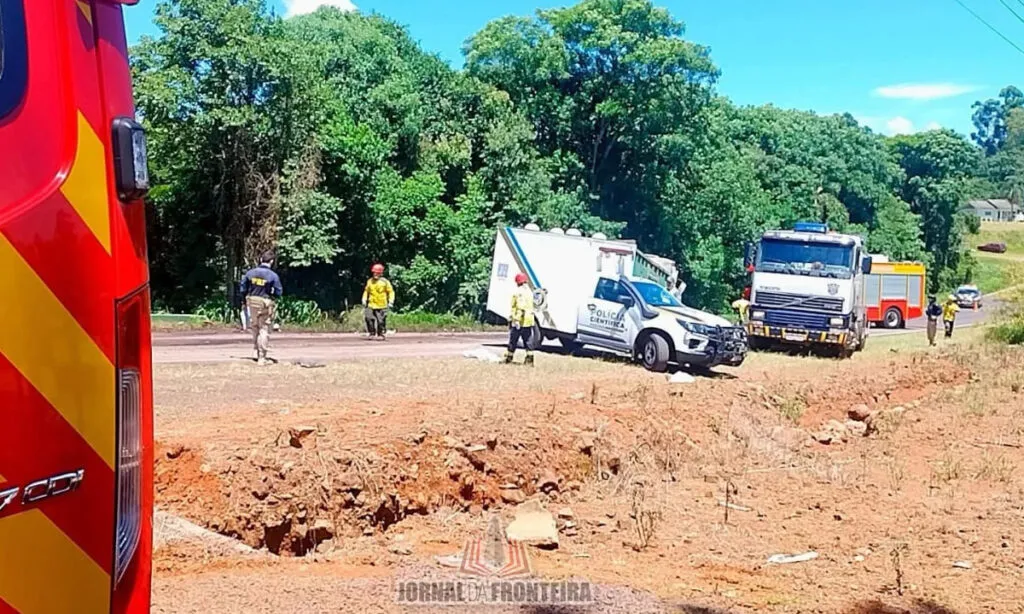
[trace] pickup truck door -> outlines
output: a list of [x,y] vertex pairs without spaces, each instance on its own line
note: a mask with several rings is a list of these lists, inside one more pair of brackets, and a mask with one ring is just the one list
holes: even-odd
[[630,341],[630,329],[635,327],[629,322],[631,310],[635,311],[632,297],[621,283],[612,279],[602,278],[598,280],[593,297],[584,300],[579,308],[577,325],[578,339],[581,343],[623,351],[629,351],[631,347]]

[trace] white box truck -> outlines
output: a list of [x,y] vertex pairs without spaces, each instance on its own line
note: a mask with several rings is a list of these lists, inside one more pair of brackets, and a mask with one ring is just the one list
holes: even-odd
[[505,227],[497,231],[487,305],[488,310],[503,319],[508,320],[516,273],[525,273],[536,300],[536,323],[533,337],[538,344],[542,339],[558,339],[571,352],[585,345],[632,356],[652,371],[665,371],[671,363],[700,367],[723,365],[739,366],[745,358],[747,350],[746,332],[723,318],[684,306],[670,289],[681,288],[676,267],[671,260],[643,254],[632,241],[610,240],[601,235],[583,237],[579,231],[555,229],[547,232],[529,226],[524,229]]

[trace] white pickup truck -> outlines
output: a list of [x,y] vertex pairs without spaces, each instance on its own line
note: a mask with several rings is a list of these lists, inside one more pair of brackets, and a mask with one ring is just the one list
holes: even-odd
[[558,339],[570,352],[587,345],[631,356],[652,371],[665,371],[671,363],[700,367],[723,365],[738,366],[744,361],[747,351],[746,332],[720,317],[687,307],[666,286],[679,289],[678,274],[673,261],[641,253],[634,242],[608,239],[602,236],[585,237],[575,230],[543,232],[535,228],[517,229],[506,227],[497,232],[487,306],[488,310],[503,319],[508,320],[516,273],[525,273],[534,292],[536,305],[535,341]]

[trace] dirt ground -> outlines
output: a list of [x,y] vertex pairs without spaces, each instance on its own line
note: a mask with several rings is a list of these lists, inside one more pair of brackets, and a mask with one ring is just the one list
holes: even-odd
[[[375,360],[308,368],[284,363],[261,371],[247,364],[161,365],[156,374],[158,451],[157,502],[159,509],[236,540],[255,550],[226,548],[221,541],[181,538],[158,544],[154,612],[405,612],[395,601],[396,582],[404,578],[446,578],[455,572],[443,563],[461,552],[465,541],[482,535],[493,513],[508,521],[523,499],[536,499],[559,518],[559,547],[528,550],[539,576],[550,579],[586,578],[598,588],[593,612],[798,612],[951,614],[1024,612],[1024,370],[1024,352],[986,345],[977,332],[964,331],[956,344],[929,350],[918,334],[879,339],[849,362],[756,353],[743,367],[681,385],[619,361],[541,355],[535,369],[450,358]],[[791,564],[769,564],[769,556],[814,552],[817,559]]]

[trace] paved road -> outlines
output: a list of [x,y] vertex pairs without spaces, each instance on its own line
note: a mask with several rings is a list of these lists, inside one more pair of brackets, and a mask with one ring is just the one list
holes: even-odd
[[[956,319],[956,327],[960,328],[972,326],[982,323],[993,314],[997,312],[1001,304],[998,298],[993,296],[986,296],[982,308],[976,311],[970,309],[962,308]],[[904,334],[925,331],[928,320],[924,317],[907,320],[905,329],[888,330],[883,328],[872,329],[871,336],[876,337],[898,334]],[[941,322],[940,324],[940,335],[941,333]]]
[[[488,333],[446,334],[396,334],[386,342],[369,341],[360,335],[348,333],[278,333],[271,336],[271,356],[282,362],[308,361],[363,360],[368,359],[458,356],[468,350],[490,345],[495,352],[507,339],[504,332]],[[204,363],[252,360],[252,335],[236,332],[218,333],[153,333],[154,362],[158,364],[181,363]],[[971,326],[982,322],[999,308],[997,297],[988,296],[982,310],[962,310],[957,319],[957,327]],[[926,326],[925,317],[907,321],[907,328],[896,330],[874,329],[870,332],[873,337],[917,333],[922,334]]]
[[[500,345],[507,338],[504,333],[442,334],[396,334],[385,342],[369,341],[357,334],[317,333],[309,334],[279,333],[271,336],[270,356],[282,362],[375,359],[397,357],[425,357],[456,356],[467,350],[493,344]],[[250,334],[233,333],[153,333],[153,360],[156,364],[243,361],[252,359],[252,339]]]

